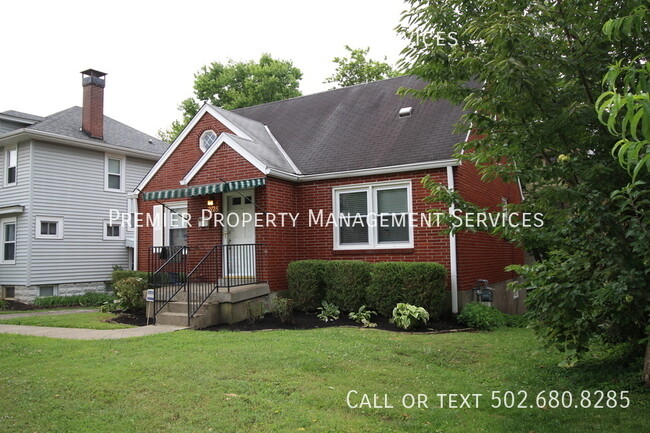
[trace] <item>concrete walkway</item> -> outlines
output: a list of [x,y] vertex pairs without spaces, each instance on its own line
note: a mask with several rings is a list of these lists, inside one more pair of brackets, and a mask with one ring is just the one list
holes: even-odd
[[10,325],[0,325],[0,334],[14,334],[65,339],[86,340],[119,339],[144,336],[171,332],[187,328],[165,325],[136,327],[132,328],[108,330],[99,330],[75,328],[42,327],[36,326]]
[[[76,328],[47,327],[0,324],[0,334],[14,334],[65,339],[88,340],[115,339],[138,337],[170,332],[188,328],[173,326],[161,325],[109,330],[100,330]],[[0,320],[7,320],[15,318],[49,315],[58,315],[82,313],[91,313],[98,312],[100,309],[72,309],[68,310],[23,313],[7,314],[0,315]]]

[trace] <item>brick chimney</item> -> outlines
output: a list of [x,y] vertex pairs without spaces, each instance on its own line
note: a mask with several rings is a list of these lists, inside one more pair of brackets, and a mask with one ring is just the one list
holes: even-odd
[[103,139],[104,131],[103,123],[104,119],[103,111],[104,95],[105,79],[106,73],[101,72],[91,69],[82,71],[83,100],[82,115],[82,131],[90,137],[98,139]]

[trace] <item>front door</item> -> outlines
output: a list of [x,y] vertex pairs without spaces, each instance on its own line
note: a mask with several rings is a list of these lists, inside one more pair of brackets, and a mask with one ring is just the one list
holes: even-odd
[[227,277],[253,279],[255,276],[255,222],[254,190],[244,190],[235,192],[224,193],[224,203],[226,203],[226,228],[224,232],[224,244],[229,246],[224,247],[224,273]]

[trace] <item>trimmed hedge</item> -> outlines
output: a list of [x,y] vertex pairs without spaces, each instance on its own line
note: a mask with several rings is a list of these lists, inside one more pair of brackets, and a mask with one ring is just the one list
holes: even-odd
[[398,303],[407,303],[425,308],[433,320],[439,315],[445,295],[446,281],[446,269],[438,263],[422,262],[389,262],[371,263],[354,260],[304,260],[290,263],[288,269],[289,295],[294,301],[295,308],[302,311],[313,311],[320,306],[323,300],[334,304],[342,310],[347,312],[356,311],[364,305],[386,317],[391,317],[392,311]]
[[325,287],[325,300],[336,305],[343,311],[349,312],[358,310],[361,306],[366,304],[366,292],[371,280],[371,274],[372,264],[364,261],[348,260],[336,260],[332,261],[327,261],[326,270],[324,277]]
[[141,278],[148,282],[148,272],[139,271],[123,270],[116,270],[112,272],[112,281],[113,288],[117,282],[124,279],[129,278]]
[[291,262],[288,266],[287,273],[289,292],[289,296],[293,301],[293,307],[298,310],[306,312],[315,310],[320,306],[322,301],[325,297],[325,284],[324,280],[328,261],[322,260],[303,260]]
[[446,281],[446,270],[444,266],[437,263],[427,262],[383,262],[374,264],[372,268],[372,281],[367,290],[367,298],[368,306],[376,310],[382,315],[390,317],[395,306],[399,303],[406,303],[422,307],[429,313],[432,320],[439,315],[445,295]]
[[38,307],[50,308],[57,307],[64,307],[81,306],[85,307],[100,306],[107,302],[112,302],[116,297],[100,292],[88,292],[82,295],[60,296],[41,297],[34,299],[34,305]]

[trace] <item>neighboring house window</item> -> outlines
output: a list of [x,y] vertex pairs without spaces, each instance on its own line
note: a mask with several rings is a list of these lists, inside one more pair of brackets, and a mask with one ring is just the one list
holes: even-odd
[[17,165],[17,148],[13,148],[6,151],[6,170],[5,185],[7,186],[16,185]]
[[3,298],[6,299],[14,299],[15,297],[15,287],[13,286],[4,286],[3,289]]
[[190,226],[187,210],[187,202],[175,202],[162,205],[157,205],[153,206],[153,246],[187,246],[187,227]]
[[216,133],[215,132],[211,130],[206,130],[208,131],[203,132],[200,138],[200,147],[203,152],[207,151],[216,141],[218,137]]
[[2,244],[2,254],[0,262],[7,264],[15,264],[16,246],[16,219],[8,219],[1,222],[2,230],[0,237]]
[[106,177],[105,180],[105,190],[110,191],[115,191],[124,192],[125,175],[124,177],[125,158],[116,156],[106,155],[105,166]]
[[411,183],[386,183],[344,187],[334,189],[334,207],[338,225],[335,229],[334,236],[335,240],[334,244],[336,249],[403,248],[413,247],[413,239],[411,219],[412,208],[411,197]]
[[35,233],[35,237],[41,239],[63,239],[63,218],[59,217],[42,217],[36,216]]
[[103,238],[105,240],[124,240],[124,232],[122,227],[120,223],[117,223],[108,221],[104,221],[104,225]]
[[39,286],[38,292],[38,296],[41,297],[47,297],[56,296],[58,292],[58,287],[54,285],[41,285],[43,286]]

